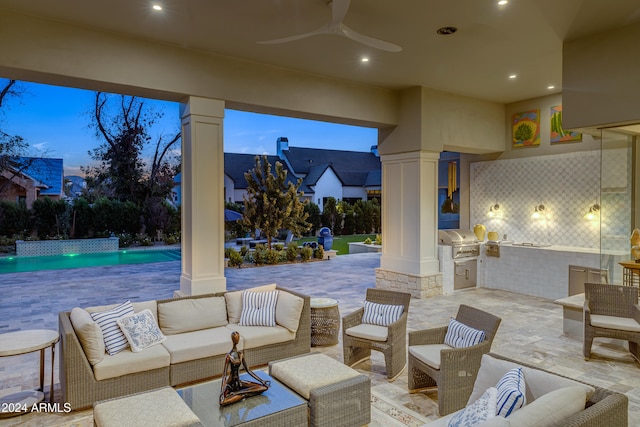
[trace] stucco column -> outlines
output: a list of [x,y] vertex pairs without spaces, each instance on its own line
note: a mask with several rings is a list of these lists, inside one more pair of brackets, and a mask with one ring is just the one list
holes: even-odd
[[178,295],[195,295],[213,292],[222,292],[226,290],[226,279],[224,275],[224,173],[223,132],[224,101],[195,97],[190,97],[183,102],[181,114],[182,124],[182,200],[181,204],[182,244],[182,270]]
[[437,246],[437,193],[439,153],[421,150],[403,153],[382,155],[382,216],[383,244],[380,268],[376,272],[376,287],[406,291],[419,298],[425,297],[442,293],[442,276],[439,270]]

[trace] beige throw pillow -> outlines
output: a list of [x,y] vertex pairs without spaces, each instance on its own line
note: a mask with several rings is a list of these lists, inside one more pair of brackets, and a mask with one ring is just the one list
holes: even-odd
[[[242,311],[242,291],[226,292],[224,296],[226,302],[228,319],[229,324],[239,324]],[[273,284],[265,285],[251,288],[246,290],[254,292],[267,292],[272,291],[276,289],[276,283]]]
[[103,360],[105,353],[105,345],[103,335],[100,328],[87,311],[78,307],[71,309],[70,320],[87,358],[91,365],[95,365]]
[[276,323],[286,328],[290,331],[295,333],[298,328],[301,314],[304,304],[304,299],[285,291],[279,292],[279,294],[276,306],[276,313],[275,315]]
[[585,389],[579,386],[570,386],[549,392],[515,412],[506,418],[512,426],[525,427],[548,427],[555,426],[568,417],[582,411],[585,407],[586,396]]
[[158,304],[158,323],[163,333],[167,335],[172,335],[187,332],[223,326],[227,324],[227,317],[226,306],[224,297],[218,297],[194,298],[182,299]]

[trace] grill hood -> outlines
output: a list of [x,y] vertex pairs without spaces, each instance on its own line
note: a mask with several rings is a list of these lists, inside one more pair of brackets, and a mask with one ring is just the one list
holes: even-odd
[[438,238],[440,244],[447,245],[456,245],[478,243],[478,241],[475,235],[472,230],[456,229],[447,229],[443,230],[438,230],[439,237]]

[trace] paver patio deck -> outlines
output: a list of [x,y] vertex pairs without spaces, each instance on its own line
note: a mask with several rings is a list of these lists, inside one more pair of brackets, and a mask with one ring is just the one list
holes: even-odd
[[[592,360],[584,361],[582,357],[582,341],[562,334],[562,307],[550,300],[482,288],[459,291],[453,294],[425,299],[412,299],[409,313],[408,330],[414,330],[445,324],[462,302],[495,313],[503,319],[491,351],[518,360],[523,360],[561,374],[627,394],[629,398],[629,426],[640,426],[640,366],[622,347],[607,341],[594,342]],[[170,297],[179,286],[180,261],[116,266],[0,275],[0,333],[24,329],[42,328],[57,329],[57,313],[75,306],[89,306],[120,302],[126,299],[137,301]],[[272,282],[317,297],[330,297],[338,300],[341,316],[362,306],[366,287],[375,287],[374,269],[379,266],[380,254],[355,254],[343,256],[324,262],[226,270],[228,290],[236,290]],[[355,367],[360,372],[371,376],[374,399],[372,426],[419,425],[428,420],[437,418],[437,394],[408,394],[406,372],[391,384],[386,379],[382,355],[374,351],[371,360]],[[35,388],[38,382],[37,354],[0,359],[0,395],[24,389]],[[0,421],[0,426],[26,425],[39,426],[92,426],[92,410],[86,410],[65,414],[30,414]],[[342,343],[335,346],[312,348],[342,361]],[[56,393],[60,396],[56,362],[55,379]]]

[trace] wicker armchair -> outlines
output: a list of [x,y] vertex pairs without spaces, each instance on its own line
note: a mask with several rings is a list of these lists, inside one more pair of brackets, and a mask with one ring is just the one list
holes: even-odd
[[[482,355],[489,352],[501,319],[487,312],[465,305],[460,305],[456,318],[460,323],[485,332],[485,340],[479,344],[463,348],[452,348],[443,343],[449,326],[417,331],[409,332],[408,385],[410,392],[417,392],[423,389],[437,386],[438,396],[439,414],[443,416],[465,407],[473,388],[480,365]],[[419,354],[423,354],[425,350],[431,353],[435,359],[440,358],[439,363],[434,363],[437,367],[431,366],[419,358]]]
[[584,322],[584,333],[583,352],[585,360],[590,358],[593,338],[599,337],[619,339],[628,341],[630,352],[636,360],[640,361],[638,353],[638,343],[640,343],[640,308],[638,304],[639,291],[637,287],[594,283],[585,283]]
[[364,312],[364,307],[343,317],[342,322],[344,363],[349,366],[354,366],[370,357],[372,349],[384,353],[387,378],[391,381],[395,380],[404,369],[406,365],[407,352],[406,339],[406,329],[408,312],[411,295],[407,293],[387,290],[368,288],[365,300],[379,304],[404,305],[404,310],[399,319],[387,327],[387,339],[383,341],[358,337],[349,335],[349,329],[361,325]]

